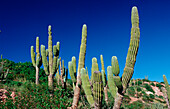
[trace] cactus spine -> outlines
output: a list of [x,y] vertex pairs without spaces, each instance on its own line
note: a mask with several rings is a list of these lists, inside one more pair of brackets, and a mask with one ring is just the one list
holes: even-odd
[[138,11],[136,6],[135,5],[132,9],[131,16],[131,21],[132,25],[131,32],[131,36],[130,43],[126,59],[126,62],[124,70],[122,77],[122,78],[121,80],[119,76],[118,78],[116,71],[115,74],[116,77],[115,81],[116,79],[115,84],[118,88],[117,96],[116,96],[114,105],[113,109],[119,109],[121,105],[124,94],[125,93],[129,82],[132,76],[134,71],[134,67],[136,60],[136,58],[139,46],[140,33],[139,24],[139,20]]
[[91,86],[88,79],[88,74],[86,72],[85,68],[83,68],[82,67],[81,72],[82,86],[85,92],[86,96],[87,99],[92,108],[96,107],[94,108],[96,109],[100,109],[102,105],[101,105],[103,93],[103,89],[102,76],[101,72],[97,71],[94,71],[93,80],[93,93],[92,95]]
[[[53,52],[52,49],[52,41],[51,30],[51,26],[49,26],[48,29],[48,35],[49,33],[48,42],[48,50],[45,50],[45,46],[43,45],[41,45],[42,63],[43,62],[45,72],[48,77],[48,82],[49,90],[52,91],[53,91],[53,80],[54,76],[56,73],[59,67],[59,63],[61,59],[60,57],[59,59],[59,52],[60,46],[60,42],[57,42],[57,44],[53,46]],[[49,63],[47,60],[47,55],[49,58]],[[54,58],[53,56],[54,54]]]
[[39,70],[42,64],[42,60],[40,56],[39,47],[39,37],[36,37],[36,61],[35,58],[34,46],[31,46],[31,58],[33,66],[36,68],[36,80],[35,82],[38,86],[39,82]]
[[84,23],[82,30],[82,36],[80,48],[79,59],[78,65],[78,69],[77,73],[78,71],[76,86],[74,92],[74,94],[72,106],[73,109],[76,109],[78,104],[80,94],[81,80],[81,76],[80,72],[81,68],[84,68],[85,64],[85,59],[86,49],[86,45],[87,31],[87,27]]

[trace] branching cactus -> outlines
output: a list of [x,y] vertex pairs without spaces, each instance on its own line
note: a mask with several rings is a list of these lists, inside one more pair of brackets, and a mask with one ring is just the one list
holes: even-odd
[[93,91],[91,91],[91,87],[90,83],[88,79],[88,74],[87,74],[85,69],[83,68],[82,67],[81,72],[82,86],[85,92],[86,96],[87,99],[92,108],[99,109],[101,109],[102,105],[100,104],[102,104],[103,92],[103,87],[102,76],[101,72],[97,71],[94,71],[93,76]]
[[80,94],[81,82],[81,73],[80,72],[83,67],[84,69],[85,64],[85,60],[86,50],[86,46],[87,32],[87,27],[84,23],[82,30],[82,36],[80,48],[79,59],[78,65],[78,69],[77,74],[78,72],[77,77],[76,86],[75,87],[73,100],[72,107],[74,109],[76,109],[78,104]]
[[[121,79],[119,76],[119,66],[118,62],[117,57],[113,56],[112,59],[112,66],[108,66],[107,70],[108,74],[108,82],[109,90],[110,90],[112,95],[115,99],[114,105],[113,109],[119,109],[122,103],[122,100],[127,88],[130,81],[132,77],[134,71],[134,67],[136,60],[136,58],[139,46],[140,33],[139,28],[139,19],[137,7],[134,6],[132,9],[131,18],[132,25],[131,32],[131,36],[130,43],[126,59],[126,62],[124,70],[122,77]],[[114,74],[115,76],[112,75]]]
[[169,103],[170,105],[170,89],[169,84],[165,75],[163,75],[164,82],[165,84],[165,89],[167,90],[164,90],[163,89],[164,93],[166,92],[166,94],[163,95],[167,95],[168,101],[167,99],[168,102],[167,103],[168,107],[170,107]]
[[32,63],[36,70],[36,80],[35,82],[38,86],[39,82],[39,70],[42,64],[42,58],[40,57],[39,44],[39,37],[37,37],[36,40],[36,60],[35,57],[34,46],[31,46],[31,57]]
[[107,83],[105,71],[104,64],[103,55],[100,55],[101,65],[102,71],[101,69],[102,76],[103,86],[104,88],[105,100],[108,105],[108,100],[107,87]]
[[[53,91],[53,80],[56,73],[59,68],[59,63],[61,59],[60,57],[59,59],[59,52],[60,46],[60,42],[56,42],[58,43],[52,47],[52,41],[51,30],[51,26],[49,26],[48,29],[48,35],[49,33],[48,42],[48,50],[45,50],[45,46],[43,45],[41,45],[41,50],[42,60],[45,72],[48,77],[48,82],[49,90],[52,91]],[[48,63],[47,58],[48,56],[49,61]]]

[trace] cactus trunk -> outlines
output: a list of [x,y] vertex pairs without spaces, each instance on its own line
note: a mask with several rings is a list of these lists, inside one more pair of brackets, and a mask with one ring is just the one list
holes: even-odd
[[39,69],[36,65],[36,83],[38,86],[39,82]]
[[113,109],[120,109],[120,107],[122,103],[123,95],[122,95],[117,92],[116,99],[115,97],[114,105]]
[[53,90],[53,75],[51,74],[49,74],[48,79],[48,83],[49,91],[52,92]]
[[78,69],[78,73],[76,85],[75,87],[73,100],[72,107],[74,109],[76,109],[78,104],[80,94],[81,82],[81,76],[80,71],[83,67],[84,69],[85,63],[85,59],[86,49],[86,45],[87,31],[87,27],[84,23],[82,30],[82,36],[80,48],[79,58]]

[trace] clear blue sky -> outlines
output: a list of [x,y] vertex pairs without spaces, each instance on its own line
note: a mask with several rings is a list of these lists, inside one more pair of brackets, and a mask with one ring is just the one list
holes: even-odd
[[48,25],[52,25],[52,29],[53,43],[54,45],[59,40],[61,44],[61,48],[60,55],[65,61],[66,67],[69,60],[70,61],[72,56],[76,56],[77,62],[78,64],[78,59],[80,46],[81,34],[81,28],[84,23],[87,24],[88,31],[87,40],[87,50],[86,54],[85,65],[88,67],[89,73],[91,68],[91,59],[95,56],[98,60],[99,66],[100,68],[100,54],[103,54],[105,66],[105,70],[111,63],[111,56],[117,56],[118,58],[121,73],[122,75],[125,64],[127,52],[129,46],[131,25],[130,19],[131,15],[131,10],[132,6],[137,6],[138,8],[140,20],[140,33],[141,31],[140,45],[134,72],[133,78],[143,78],[148,75],[149,79],[154,81],[163,81],[163,74],[165,74],[170,83],[170,11],[170,0],[163,0],[161,3],[161,0],[52,0],[54,1],[46,0],[1,0],[0,5],[0,54],[3,54],[3,57],[16,62],[26,62],[31,61],[30,50],[30,46],[33,45],[35,46],[35,40],[38,35],[40,38],[40,44],[44,44],[47,48],[48,37],[48,33],[47,29]]

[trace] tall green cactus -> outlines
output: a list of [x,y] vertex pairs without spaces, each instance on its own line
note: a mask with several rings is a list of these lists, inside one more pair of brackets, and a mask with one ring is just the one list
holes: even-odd
[[[41,50],[42,60],[45,72],[48,77],[48,82],[49,90],[52,91],[53,91],[53,80],[56,73],[59,68],[59,63],[61,59],[62,58],[59,58],[60,42],[56,42],[58,43],[52,47],[52,38],[51,31],[51,27],[49,24],[48,31],[49,36],[48,39],[48,50],[45,50],[45,46],[43,45],[41,45]],[[49,62],[47,61],[47,55],[49,59]]]
[[99,109],[102,107],[101,102],[102,102],[103,92],[103,87],[102,76],[101,72],[97,71],[94,71],[93,80],[93,92],[92,94],[91,87],[91,86],[88,79],[88,74],[86,72],[85,68],[83,68],[82,67],[81,72],[82,86],[85,92],[86,96],[87,99],[92,108]]
[[163,75],[164,82],[165,84],[165,88],[167,92],[168,101],[170,105],[170,89],[169,84],[165,75]]
[[78,69],[77,74],[78,72],[77,78],[76,87],[75,87],[73,100],[72,107],[74,109],[76,109],[78,104],[80,94],[81,80],[81,75],[80,71],[83,67],[84,69],[85,64],[85,60],[86,50],[86,46],[87,32],[87,27],[84,23],[82,30],[82,36],[80,48],[79,59],[78,65]]
[[140,34],[139,23],[139,19],[137,7],[134,6],[132,9],[131,20],[132,25],[131,32],[131,36],[130,43],[126,59],[126,62],[123,75],[122,76],[123,92],[124,94],[126,90],[126,89],[131,78],[133,74],[134,70],[134,66],[136,61],[136,57],[138,52],[139,44]]
[[36,68],[36,80],[35,82],[38,86],[39,82],[39,70],[42,64],[42,58],[40,57],[39,46],[39,37],[37,37],[36,40],[36,61],[35,58],[34,46],[31,46],[31,58],[33,66]]
[[[115,73],[114,82],[118,89],[117,95],[116,95],[113,109],[119,109],[121,105],[124,94],[125,93],[128,86],[129,82],[132,77],[134,70],[134,66],[136,61],[136,57],[138,52],[139,44],[140,35],[139,24],[139,20],[138,11],[136,6],[135,6],[132,8],[131,19],[132,26],[131,31],[131,36],[130,43],[126,59],[126,62],[123,75],[122,74],[122,78],[121,78],[118,76],[119,72],[120,71],[116,68],[119,66],[114,66],[115,70],[113,70],[114,75]],[[113,62],[117,63],[116,60]]]

